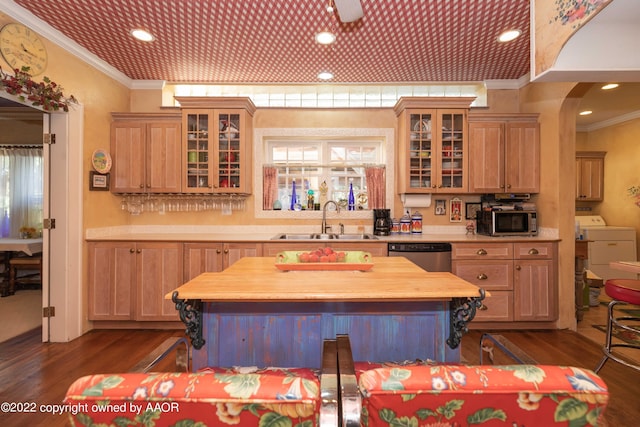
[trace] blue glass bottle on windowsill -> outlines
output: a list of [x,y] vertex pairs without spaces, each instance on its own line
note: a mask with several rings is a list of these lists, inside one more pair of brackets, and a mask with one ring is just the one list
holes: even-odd
[[292,189],[290,205],[290,209],[291,211],[295,210],[295,205],[297,204],[296,185],[295,180],[293,180],[292,185]]
[[348,210],[352,211],[355,210],[355,198],[353,190],[353,186],[351,182],[350,185],[350,186],[348,198]]

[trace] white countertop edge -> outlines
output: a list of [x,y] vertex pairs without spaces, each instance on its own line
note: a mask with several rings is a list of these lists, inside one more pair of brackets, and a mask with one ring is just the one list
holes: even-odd
[[[285,231],[282,225],[241,225],[229,226],[211,225],[207,226],[197,225],[126,225],[120,226],[87,229],[85,233],[86,240],[132,240],[141,239],[150,240],[241,241],[266,241],[281,233],[314,233],[319,232],[318,227],[307,225],[287,225]],[[539,231],[539,235],[534,237],[513,236],[505,237],[492,237],[480,235],[466,234],[465,226],[425,226],[422,234],[398,234],[387,236],[377,236],[380,241],[438,242],[491,241],[499,242],[506,240],[559,240],[559,233],[557,229],[544,228]],[[345,233],[359,233],[357,226],[345,226]],[[364,233],[372,233],[371,226],[365,226]]]

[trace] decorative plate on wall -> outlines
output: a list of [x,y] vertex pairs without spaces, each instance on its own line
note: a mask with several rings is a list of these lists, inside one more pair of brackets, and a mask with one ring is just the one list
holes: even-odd
[[111,168],[112,164],[112,160],[108,152],[102,149],[98,149],[93,152],[92,158],[92,164],[94,169],[99,173],[104,174],[109,172]]

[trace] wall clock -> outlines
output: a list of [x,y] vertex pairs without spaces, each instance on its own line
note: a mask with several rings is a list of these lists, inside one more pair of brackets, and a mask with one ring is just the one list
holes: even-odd
[[24,25],[17,23],[10,23],[3,26],[0,30],[0,51],[3,58],[13,69],[22,70],[22,66],[29,67],[28,73],[32,76],[41,74],[46,68],[48,59],[46,48],[43,42],[36,33]]

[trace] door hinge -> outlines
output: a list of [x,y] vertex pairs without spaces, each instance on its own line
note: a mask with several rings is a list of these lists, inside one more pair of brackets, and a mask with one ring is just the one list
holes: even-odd
[[51,230],[56,228],[55,223],[55,219],[53,218],[45,218],[47,219],[43,219],[43,228]]
[[46,318],[55,317],[55,307],[51,306],[52,307],[43,307],[43,317]]
[[56,134],[52,134],[46,133],[43,136],[43,143],[46,144],[52,145],[55,144],[56,140]]

